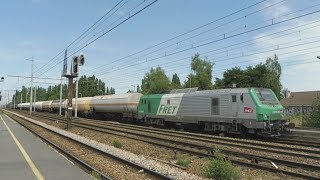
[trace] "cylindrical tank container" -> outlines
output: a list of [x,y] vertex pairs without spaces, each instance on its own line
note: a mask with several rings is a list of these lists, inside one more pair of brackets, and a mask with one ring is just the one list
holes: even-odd
[[[90,102],[92,98],[93,97],[83,97],[81,98],[77,98],[77,112],[82,113],[88,113],[90,110]],[[72,108],[74,112],[75,109],[75,98],[73,98],[72,101]]]
[[35,107],[36,111],[42,111],[42,106],[43,102],[35,102]]
[[43,101],[42,106],[42,110],[45,111],[51,111],[51,107],[52,101]]
[[122,113],[120,114],[127,113],[136,113],[138,104],[140,99],[142,95],[141,93],[127,93],[125,94],[116,94],[110,95],[96,96],[92,98],[90,106],[92,110],[96,112],[103,113]]

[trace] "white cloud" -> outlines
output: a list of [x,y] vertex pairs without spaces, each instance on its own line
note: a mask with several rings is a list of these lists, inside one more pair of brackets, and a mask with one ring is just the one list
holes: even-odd
[[273,4],[279,3],[278,4],[267,9],[263,11],[263,16],[267,19],[274,18],[278,18],[278,17],[283,15],[289,12],[290,9],[287,3],[285,2],[278,3],[281,1],[279,0],[269,0],[262,6],[266,7],[271,6]]

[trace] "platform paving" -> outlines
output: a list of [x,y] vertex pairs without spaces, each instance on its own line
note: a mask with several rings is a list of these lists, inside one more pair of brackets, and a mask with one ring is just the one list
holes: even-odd
[[[39,138],[24,128],[19,124],[4,114],[0,114],[0,179],[13,180],[32,180],[36,179],[59,180],[64,180],[75,179],[80,180],[95,179],[90,175],[88,174],[68,160],[62,155],[46,144]],[[15,137],[20,147],[14,139]],[[14,138],[10,133],[11,130]]]

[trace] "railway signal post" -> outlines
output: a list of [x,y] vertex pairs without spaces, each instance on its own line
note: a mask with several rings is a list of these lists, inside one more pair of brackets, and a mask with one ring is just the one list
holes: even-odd
[[[66,74],[62,75],[67,78],[68,78],[68,102],[66,112],[67,125],[66,129],[70,129],[72,125],[72,109],[73,89],[73,78],[78,77],[78,72],[79,64],[80,66],[84,64],[84,55],[82,54],[78,55],[80,56],[75,56],[72,58],[72,62],[71,71],[70,75]],[[77,101],[75,98],[75,102]]]

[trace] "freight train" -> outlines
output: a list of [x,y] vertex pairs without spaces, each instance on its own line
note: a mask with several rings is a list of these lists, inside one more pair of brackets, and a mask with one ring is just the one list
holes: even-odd
[[[272,90],[263,88],[233,88],[229,89],[210,90],[200,91],[187,89],[183,90],[176,90],[166,94],[161,94],[143,95],[140,93],[132,93],[108,95],[78,98],[77,103],[77,112],[83,116],[90,117],[102,116],[107,117],[117,117],[133,121],[151,124],[189,129],[195,129],[207,132],[217,132],[241,134],[252,134],[266,136],[277,136],[281,133],[287,131],[289,124],[283,118],[283,107],[278,100]],[[44,101],[35,103],[35,107],[37,111],[41,111],[58,112],[61,101]],[[21,103],[17,107],[23,109],[28,109],[31,103]],[[66,110],[67,100],[62,101],[62,108]],[[75,106],[75,99],[73,99],[73,111]]]

